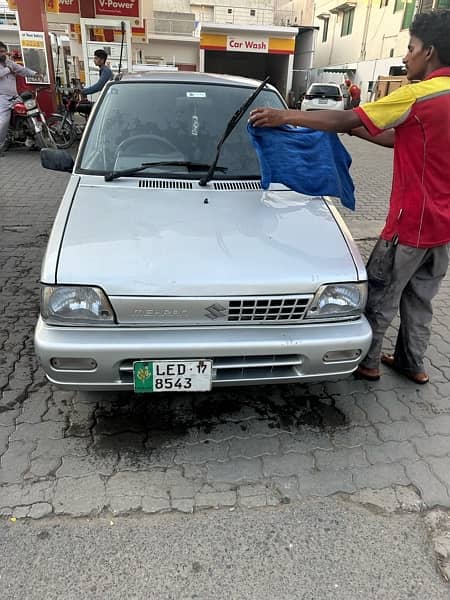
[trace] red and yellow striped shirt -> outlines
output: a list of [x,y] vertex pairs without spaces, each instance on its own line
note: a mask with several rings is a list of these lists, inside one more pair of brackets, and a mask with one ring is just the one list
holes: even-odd
[[369,133],[375,136],[389,128],[395,128],[394,167],[390,206],[385,226],[381,234],[382,239],[390,240],[398,234],[400,243],[411,246],[426,248],[445,244],[450,241],[450,66],[436,70],[422,82],[404,86],[378,101],[361,105],[355,110]]

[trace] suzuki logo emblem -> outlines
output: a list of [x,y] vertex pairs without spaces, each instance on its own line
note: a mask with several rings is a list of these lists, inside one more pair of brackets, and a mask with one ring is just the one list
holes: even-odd
[[212,320],[213,320],[226,317],[227,310],[228,309],[220,304],[216,303],[205,308],[205,316]]

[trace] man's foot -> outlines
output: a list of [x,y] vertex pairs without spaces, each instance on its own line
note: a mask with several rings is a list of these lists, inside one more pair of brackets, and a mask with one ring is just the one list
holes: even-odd
[[378,368],[370,368],[359,365],[354,374],[355,378],[364,379],[368,381],[378,381],[380,378],[380,372]]
[[421,385],[425,384],[429,382],[429,376],[424,372],[413,373],[400,368],[395,364],[395,357],[392,355],[383,354],[381,357],[381,362],[393,370],[409,379],[415,383]]

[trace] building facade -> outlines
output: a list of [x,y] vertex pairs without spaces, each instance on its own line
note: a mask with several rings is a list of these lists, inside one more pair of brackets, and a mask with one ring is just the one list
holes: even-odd
[[406,52],[409,38],[409,27],[416,12],[450,8],[450,0],[424,0],[419,3],[407,0],[351,0],[343,2],[342,0],[316,0],[314,17],[318,30],[316,35],[313,68],[311,75],[311,81],[342,83],[347,76],[361,88],[363,101],[372,99],[372,94],[377,77],[402,74],[402,59]]

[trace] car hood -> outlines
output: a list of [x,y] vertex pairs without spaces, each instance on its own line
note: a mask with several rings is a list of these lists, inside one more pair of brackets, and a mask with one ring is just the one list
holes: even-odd
[[55,280],[60,284],[98,285],[110,295],[143,296],[147,295],[170,296],[310,293],[323,283],[357,280],[357,271],[346,241],[325,200],[303,196],[282,187],[266,191],[239,189],[214,190],[212,185],[203,189],[193,183],[193,189],[147,189],[139,187],[138,179],[91,185],[81,182],[76,192],[64,231]]

